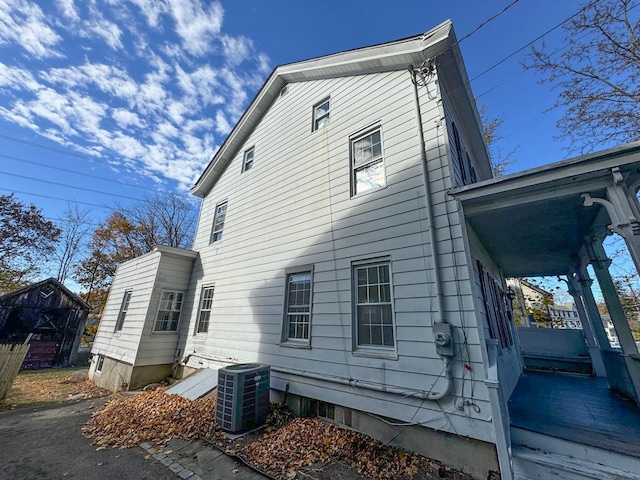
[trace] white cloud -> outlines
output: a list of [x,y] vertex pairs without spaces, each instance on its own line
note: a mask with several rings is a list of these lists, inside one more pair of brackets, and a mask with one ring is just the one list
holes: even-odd
[[111,115],[116,122],[120,128],[125,129],[129,127],[136,127],[141,128],[145,125],[140,118],[136,113],[121,108],[117,108],[112,110]]
[[24,69],[6,65],[0,62],[0,87],[8,87],[17,90],[29,90],[33,91],[38,89],[39,85],[30,72]]
[[218,110],[216,113],[215,122],[215,128],[217,132],[223,135],[227,134],[231,131],[232,127],[222,110]]
[[234,37],[227,35],[223,35],[221,39],[224,55],[230,65],[237,66],[246,60],[251,56],[253,48],[253,42],[245,36]]
[[74,0],[57,0],[57,4],[58,8],[66,19],[71,21],[75,23],[80,20],[79,15],[74,4]]
[[21,46],[30,54],[37,58],[54,57],[60,56],[59,52],[53,49],[62,39],[46,21],[45,16],[39,6],[25,0],[0,0],[0,44],[16,44]]
[[[55,142],[84,154],[100,158],[102,163],[116,170],[136,173],[159,182],[172,179],[185,190],[198,178],[202,170],[245,107],[251,90],[258,87],[270,68],[268,56],[255,51],[253,40],[244,36],[233,37],[222,33],[223,8],[219,3],[200,0],[112,0],[82,2],[73,0],[56,0],[49,12],[26,0],[0,0],[0,46],[21,44],[25,54],[18,59],[6,57],[0,63],[0,117],[11,123],[27,128]],[[32,38],[25,43],[17,32],[36,24]],[[56,55],[55,64],[45,58]]]
[[129,0],[134,4],[139,7],[139,8],[145,17],[149,26],[158,27],[159,23],[159,17],[163,14],[167,13],[168,9],[167,5],[164,1],[158,0]]
[[217,37],[221,30],[223,19],[224,11],[220,3],[216,2],[212,2],[207,8],[201,0],[168,0],[170,10],[175,22],[176,32],[182,40],[183,48],[193,55],[200,56],[210,53],[213,49],[213,40]]

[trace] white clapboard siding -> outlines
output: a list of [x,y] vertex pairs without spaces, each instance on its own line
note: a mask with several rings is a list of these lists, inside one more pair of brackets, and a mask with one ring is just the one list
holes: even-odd
[[[149,311],[149,301],[153,291],[161,256],[159,252],[153,251],[147,254],[124,263],[119,266],[111,286],[106,304],[92,348],[92,354],[103,354],[109,357],[133,365],[139,349],[141,337]],[[128,309],[121,331],[115,332],[117,319],[120,311],[125,292],[131,290],[131,296]]]
[[[175,351],[178,340],[178,333],[152,332],[162,289],[180,291],[186,293],[190,279],[191,270],[195,253],[164,247],[157,247],[154,251],[120,265],[114,278],[92,349],[92,354],[101,354],[135,366],[172,363],[175,357]],[[115,332],[116,324],[126,290],[132,293],[125,319],[121,331]]]
[[[261,361],[274,366],[338,376],[400,388],[434,390],[442,386],[443,360],[436,354],[431,326],[434,320],[433,251],[429,238],[423,174],[412,84],[406,70],[288,84],[288,93],[276,99],[203,200],[194,247],[201,255],[195,262],[180,330],[183,353],[243,361]],[[440,402],[459,433],[491,442],[492,436],[481,343],[476,327],[475,304],[466,244],[457,203],[446,193],[453,186],[444,110],[438,98],[421,89],[420,100],[430,186],[446,316],[460,346],[466,336],[467,346],[452,362],[455,394],[474,391],[474,400],[481,408],[480,413],[456,410],[453,395]],[[388,356],[371,357],[352,351],[352,261],[389,257],[392,270],[396,347]],[[413,416],[429,418],[442,411],[440,406],[421,400],[274,372],[276,389],[291,383],[291,392],[407,421]],[[306,265],[314,265],[311,348],[293,348],[281,344],[286,268]],[[381,126],[387,187],[352,197],[350,182],[350,137]],[[195,335],[202,285],[215,286],[209,333]],[[312,105],[330,97],[330,124],[312,132]],[[216,204],[229,202],[221,241],[209,244]],[[254,168],[242,173],[243,154],[248,148],[255,148]]]
[[140,345],[135,364],[137,366],[164,364],[171,364],[174,360],[179,337],[178,332],[158,332],[154,331],[155,322],[162,291],[175,291],[184,293],[180,322],[188,322],[188,314],[184,305],[190,280],[193,261],[193,257],[189,255],[180,255],[163,252],[159,264],[155,283],[146,322],[141,333]]

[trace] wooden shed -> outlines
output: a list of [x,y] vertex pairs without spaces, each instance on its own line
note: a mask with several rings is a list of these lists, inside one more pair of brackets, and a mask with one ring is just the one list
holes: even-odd
[[32,333],[31,345],[21,369],[35,369],[75,365],[79,345],[84,329],[86,320],[91,307],[54,278],[50,278],[19,289],[7,294],[0,296],[0,343],[21,343]]

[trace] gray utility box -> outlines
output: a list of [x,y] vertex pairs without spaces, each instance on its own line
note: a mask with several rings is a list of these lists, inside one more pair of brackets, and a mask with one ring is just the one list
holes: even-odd
[[215,419],[222,429],[231,433],[243,432],[263,425],[269,413],[270,381],[270,366],[263,364],[252,363],[232,365],[218,370],[218,387]]

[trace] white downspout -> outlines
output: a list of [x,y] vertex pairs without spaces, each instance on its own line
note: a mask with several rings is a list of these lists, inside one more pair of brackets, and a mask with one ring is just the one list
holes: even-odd
[[[433,323],[446,323],[444,316],[444,300],[442,292],[442,286],[440,274],[439,260],[433,215],[433,210],[426,155],[418,88],[414,72],[414,68],[411,64],[409,71],[414,88],[414,100],[416,120],[416,125],[420,148],[419,147],[425,193],[424,196],[427,215],[427,227],[432,251],[434,292],[436,299],[436,315]],[[426,397],[432,400],[439,400],[449,393],[453,385],[449,358],[443,357],[444,365],[444,373],[446,381],[444,390],[436,395]]]

